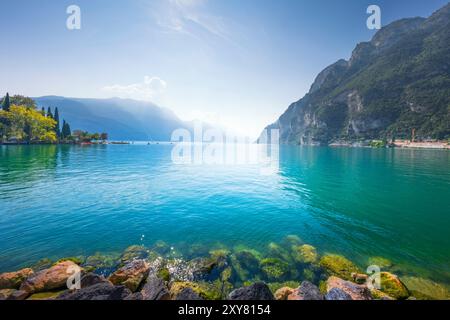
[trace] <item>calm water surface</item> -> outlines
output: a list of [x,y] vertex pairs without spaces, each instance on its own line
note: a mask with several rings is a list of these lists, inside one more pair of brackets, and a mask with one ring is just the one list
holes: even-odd
[[319,251],[340,253],[365,267],[370,256],[382,256],[388,258],[408,272],[421,274],[443,282],[450,283],[450,152],[443,150],[402,150],[302,147],[281,147],[279,173],[267,176],[261,175],[258,165],[213,166],[175,165],[170,160],[172,145],[110,145],[89,147],[69,146],[0,146],[0,273],[28,265],[40,259],[120,251],[133,244],[150,245],[161,239],[180,251],[194,245],[212,248],[223,245],[229,247],[244,245],[262,250],[272,241],[276,242],[288,235],[297,235],[304,241],[317,247]]

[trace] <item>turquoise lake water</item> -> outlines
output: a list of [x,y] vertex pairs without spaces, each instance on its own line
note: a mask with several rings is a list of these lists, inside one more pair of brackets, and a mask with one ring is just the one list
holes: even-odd
[[151,245],[161,239],[177,250],[187,251],[189,247],[207,248],[246,246],[263,251],[270,242],[278,242],[288,235],[297,235],[305,242],[315,246],[321,252],[341,253],[363,267],[370,256],[381,256],[391,260],[406,272],[422,275],[446,283],[450,283],[450,152],[443,150],[419,150],[305,147],[281,147],[279,173],[261,176],[259,165],[176,165],[170,160],[172,145],[135,145],[79,146],[0,146],[0,272],[13,270],[33,263],[40,259],[93,254],[97,252],[119,252],[134,244]]

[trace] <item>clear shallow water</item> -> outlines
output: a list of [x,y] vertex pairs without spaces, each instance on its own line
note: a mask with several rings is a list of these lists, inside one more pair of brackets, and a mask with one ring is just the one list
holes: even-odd
[[446,283],[450,281],[450,152],[443,150],[403,150],[300,147],[281,147],[280,170],[276,175],[263,176],[258,165],[222,166],[174,165],[170,159],[172,145],[110,145],[84,147],[74,146],[0,146],[0,272],[13,270],[33,263],[40,259],[93,254],[97,252],[118,252],[133,244],[151,245],[161,239],[180,251],[196,246],[208,249],[221,246],[233,247],[243,245],[264,251],[270,241],[278,242],[288,235],[297,235],[305,242],[316,246],[320,252],[333,252],[342,254],[364,267],[370,256],[384,256],[407,272],[415,273]]

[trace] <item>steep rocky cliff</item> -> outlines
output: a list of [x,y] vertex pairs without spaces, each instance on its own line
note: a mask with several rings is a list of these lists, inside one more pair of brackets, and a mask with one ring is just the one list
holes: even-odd
[[370,139],[410,138],[413,129],[417,138],[445,139],[450,137],[450,3],[428,18],[417,18],[403,19],[392,23],[378,31],[371,41],[358,44],[354,50],[349,61],[341,60],[323,70],[317,77],[308,93],[300,100],[290,105],[286,112],[273,124],[266,129],[279,128],[281,143],[303,144],[327,144],[337,141],[354,141]]

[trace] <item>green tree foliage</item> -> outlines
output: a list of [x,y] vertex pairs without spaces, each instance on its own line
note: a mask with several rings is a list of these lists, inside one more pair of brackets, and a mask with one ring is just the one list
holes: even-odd
[[2,109],[5,111],[9,111],[10,105],[10,99],[9,94],[8,92],[3,100],[2,105]]
[[63,119],[63,124],[61,134],[61,138],[62,140],[69,139],[71,136],[72,135],[70,125],[64,120]]
[[35,142],[56,142],[57,139],[54,130],[56,123],[53,119],[45,117],[39,112],[34,109],[29,108],[25,106],[21,106],[11,105],[9,113],[3,110],[0,115],[0,119],[5,118],[8,120],[9,125],[5,128],[7,138],[11,138],[13,137],[20,141]]
[[47,117],[52,118],[53,120],[53,115],[51,109],[51,107],[48,107],[47,112]]
[[60,127],[59,114],[58,108],[56,106],[55,110],[54,119],[56,123],[55,130],[56,136],[59,138],[61,135]]

